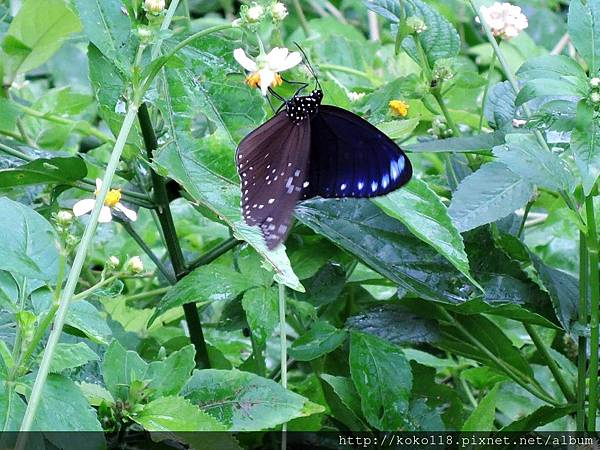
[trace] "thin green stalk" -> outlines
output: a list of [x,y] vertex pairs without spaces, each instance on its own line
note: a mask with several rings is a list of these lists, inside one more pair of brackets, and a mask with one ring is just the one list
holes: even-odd
[[376,84],[371,76],[365,72],[359,70],[344,66],[332,64],[319,64],[319,69],[324,70],[341,72],[357,76],[369,80],[371,83]]
[[306,18],[303,11],[299,0],[292,0],[294,8],[295,11],[297,15],[302,28],[307,38],[310,36],[310,29]]
[[189,263],[188,267],[190,271],[195,269],[201,266],[209,264],[216,259],[226,253],[230,250],[234,248],[242,242],[234,238],[229,238],[221,243],[198,258],[190,263]]
[[[126,114],[109,160],[100,191],[97,195],[95,205],[92,211],[76,253],[68,278],[59,300],[59,306],[53,325],[32,390],[20,429],[21,432],[31,431],[33,423],[47,378],[54,353],[64,326],[70,302],[76,288],[81,271],[84,264],[87,252],[92,242],[100,213],[110,187],[128,136],[134,123],[138,109],[136,103],[132,102]],[[20,433],[15,450],[23,450],[26,442],[27,433]]]
[[431,92],[439,106],[445,118],[448,125],[452,131],[454,137],[458,137],[462,134],[453,119],[442,97],[440,90],[437,88]]
[[534,201],[530,200],[526,205],[524,210],[523,217],[521,221],[517,235],[518,238],[522,238],[521,237],[523,233],[526,221]]
[[[580,327],[584,329],[588,320],[587,303],[589,280],[589,256],[587,250],[587,240],[584,232],[580,230],[579,255],[579,288],[578,311],[578,322]],[[585,431],[585,411],[586,389],[587,342],[586,336],[580,334],[578,338],[578,349],[577,366],[578,370],[577,393],[577,404],[576,417],[577,431]]]
[[[188,273],[171,212],[165,179],[159,175],[150,166],[150,172],[155,202],[159,207],[156,211],[165,238],[165,242],[175,273],[176,280],[180,280]],[[196,303],[188,303],[183,305],[184,312],[191,340],[196,350],[196,361],[199,366],[206,368],[210,367],[207,348]],[[138,113],[138,117],[147,154],[148,160],[152,161],[154,151],[159,147],[146,103],[142,103]]]
[[[179,4],[179,0],[172,0],[168,8],[164,18],[161,24],[160,31],[163,32],[169,28],[177,8]],[[154,46],[152,50],[151,55],[152,60],[156,59],[159,56],[163,40],[159,35],[159,38]],[[185,2],[186,10],[187,8],[187,2]]]
[[127,302],[137,300],[144,299],[164,294],[172,287],[168,286],[167,287],[163,287],[130,295],[121,297],[121,302]]
[[12,148],[0,142],[0,151],[1,151],[9,155],[25,161],[33,161],[35,158],[28,155],[18,150]]
[[[286,312],[285,285],[279,283],[279,321],[280,343],[281,377],[281,384],[283,388],[287,389],[287,357]],[[285,450],[286,446],[286,437],[287,425],[285,422],[282,426],[282,442],[281,446],[282,450]]]
[[153,261],[157,268],[163,275],[169,283],[169,284],[174,285],[177,281],[174,274],[169,270],[165,266],[162,262],[139,235],[135,230],[130,222],[123,220],[119,220],[119,222],[127,232],[136,242],[148,257]]
[[552,356],[549,352],[546,346],[535,329],[533,325],[524,322],[523,324],[527,332],[531,338],[536,348],[546,362],[547,365],[554,377],[558,385],[568,402],[573,403],[576,398],[571,386],[566,381]]
[[495,67],[496,57],[496,53],[492,51],[491,61],[488,70],[488,74],[486,83],[483,94],[482,101],[481,110],[478,128],[480,134],[483,127],[484,117],[485,117],[484,110],[485,105],[487,98],[488,93],[492,79]]
[[596,432],[596,418],[598,394],[598,361],[599,339],[599,316],[600,284],[598,266],[599,259],[598,254],[598,238],[594,213],[593,196],[590,194],[585,201],[585,205],[587,221],[587,251],[589,259],[589,289],[591,296],[590,333],[590,347],[589,378],[588,387],[589,391],[588,412],[588,431],[592,432]]

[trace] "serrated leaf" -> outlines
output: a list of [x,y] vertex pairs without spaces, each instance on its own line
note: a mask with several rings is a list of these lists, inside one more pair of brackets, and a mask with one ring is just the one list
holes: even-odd
[[512,171],[534,184],[555,191],[562,191],[571,192],[575,186],[575,180],[567,165],[563,163],[558,155],[543,148],[533,134],[506,134],[506,145],[494,148],[493,154]]
[[426,182],[413,177],[409,183],[402,188],[387,195],[373,200],[385,213],[399,220],[415,235],[430,245],[446,258],[477,287],[477,282],[471,275],[469,271],[469,262],[461,235],[454,226],[446,208],[438,197],[429,187]]
[[516,99],[516,95],[511,85],[507,80],[496,84],[489,90],[484,107],[484,114],[490,125],[499,130],[512,129],[512,121],[516,114],[516,108],[515,103]]
[[511,171],[506,165],[498,162],[492,162],[482,166],[479,170],[462,180],[454,194],[448,211],[457,229],[462,232],[466,231],[502,218],[513,212],[527,203],[533,193],[533,188],[531,184],[520,176]]
[[600,175],[600,124],[597,118],[595,117],[591,107],[582,99],[577,108],[577,127],[571,134],[570,148],[575,158],[575,161],[582,178],[582,183],[585,195],[589,195],[595,185],[597,180]]
[[580,97],[586,94],[584,90],[576,85],[569,82],[563,79],[556,79],[549,78],[545,79],[536,79],[528,81],[521,88],[515,100],[515,105],[520,106],[529,101],[537,98],[544,97],[567,96]]
[[389,20],[393,23],[397,23],[402,16],[401,5],[398,1],[392,0],[363,0],[363,4],[370,10],[375,12],[385,18]]
[[569,5],[568,22],[568,28],[570,39],[579,53],[587,63],[592,74],[596,74],[600,68],[600,3],[589,0],[572,0]]
[[579,86],[583,87],[587,87],[587,77],[582,67],[573,58],[563,55],[545,55],[527,60],[517,71],[517,75],[521,80],[526,81],[537,79],[563,79],[575,83]]

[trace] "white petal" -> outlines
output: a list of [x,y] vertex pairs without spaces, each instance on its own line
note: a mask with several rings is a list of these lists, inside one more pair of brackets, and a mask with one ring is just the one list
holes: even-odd
[[137,215],[136,211],[130,209],[124,206],[122,203],[118,202],[115,206],[115,209],[123,213],[128,219],[132,221],[136,221],[137,219]]
[[96,192],[99,192],[102,186],[102,180],[100,178],[96,178]]
[[233,53],[235,60],[245,69],[252,72],[256,71],[257,67],[256,63],[247,56],[243,49],[237,47]]
[[291,52],[286,58],[283,62],[277,69],[276,71],[279,72],[287,70],[299,64],[302,60],[302,55],[298,52]]
[[267,54],[266,58],[268,67],[275,72],[280,71],[279,67],[284,64],[287,56],[288,56],[289,50],[286,48],[275,47]]
[[257,73],[259,73],[260,79],[260,84],[261,90],[263,95],[266,96],[269,87],[275,78],[275,72],[272,71],[268,69],[262,69]]
[[112,214],[110,208],[107,206],[103,206],[101,209],[100,214],[98,220],[99,223],[107,223],[112,221]]
[[73,206],[73,212],[75,216],[81,216],[90,212],[94,207],[95,203],[95,199],[84,199],[77,201]]

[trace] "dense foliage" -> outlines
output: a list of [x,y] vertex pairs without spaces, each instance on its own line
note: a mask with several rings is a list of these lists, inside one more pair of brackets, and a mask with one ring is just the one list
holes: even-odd
[[[0,430],[102,430],[117,441],[136,431],[309,430],[596,430],[599,302],[596,183],[600,172],[600,3],[588,0],[519,0],[512,19],[485,20],[492,2],[452,0],[293,0],[283,5],[267,0],[244,4],[231,1],[162,0],[16,0],[0,3],[0,190]],[[324,102],[352,110],[380,128],[408,152],[416,174],[406,187],[377,199],[308,200],[297,205],[294,228],[285,245],[269,252],[258,229],[245,224],[240,213],[240,188],[233,155],[240,140],[274,113],[256,83],[235,60],[232,52],[240,47],[253,59],[277,46],[296,50],[297,42],[307,54],[325,91]],[[282,74],[286,80],[314,81],[302,63]],[[275,91],[289,99],[297,87],[274,80]],[[53,443],[62,448],[82,448],[76,441]],[[87,448],[104,448],[103,437]],[[231,439],[222,448],[241,446]]]

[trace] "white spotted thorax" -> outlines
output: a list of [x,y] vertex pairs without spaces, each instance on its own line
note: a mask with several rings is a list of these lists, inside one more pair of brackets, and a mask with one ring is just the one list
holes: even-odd
[[309,119],[316,113],[323,98],[323,91],[316,89],[306,96],[295,96],[286,103],[286,114],[295,125],[300,125],[305,119]]

